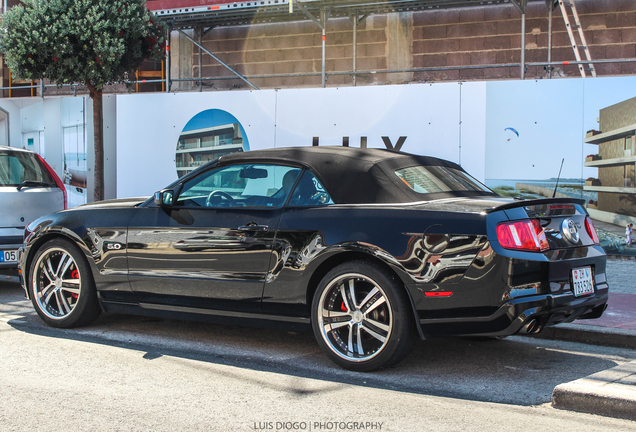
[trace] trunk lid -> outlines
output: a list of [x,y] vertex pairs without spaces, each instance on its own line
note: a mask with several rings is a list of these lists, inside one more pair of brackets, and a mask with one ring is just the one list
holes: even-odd
[[55,174],[38,155],[32,152],[8,147],[0,147],[0,228],[7,229],[23,229],[25,225],[39,217],[65,208],[65,192],[62,188],[63,186]]
[[[588,226],[585,225],[588,215],[584,207],[584,200],[572,198],[547,198],[544,199],[517,201],[501,205],[491,209],[486,213],[503,212],[509,221],[528,219],[538,219],[546,235],[550,250],[589,246],[595,244]],[[590,220],[586,224],[591,224]]]
[[2,204],[0,207],[0,228],[16,228],[23,229],[27,224],[41,216],[60,210],[64,209],[64,198],[63,193],[58,187],[26,187],[20,190],[16,187],[6,186],[0,188],[0,201]]

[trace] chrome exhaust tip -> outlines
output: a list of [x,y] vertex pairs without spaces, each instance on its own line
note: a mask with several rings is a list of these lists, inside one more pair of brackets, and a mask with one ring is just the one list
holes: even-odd
[[539,333],[542,329],[541,322],[537,319],[532,319],[526,323],[522,328],[520,332],[520,333],[527,334],[534,334]]

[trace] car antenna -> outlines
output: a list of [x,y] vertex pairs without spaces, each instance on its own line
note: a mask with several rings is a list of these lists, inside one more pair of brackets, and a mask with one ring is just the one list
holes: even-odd
[[555,187],[553,193],[552,198],[555,198],[556,193],[560,177],[562,168],[564,162],[564,158],[563,157],[562,161],[558,176],[557,178]]

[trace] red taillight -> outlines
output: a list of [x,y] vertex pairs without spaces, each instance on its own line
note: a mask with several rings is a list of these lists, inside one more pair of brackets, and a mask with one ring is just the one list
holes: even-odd
[[595,245],[600,245],[600,242],[597,234],[591,219],[588,215],[585,220],[585,227],[588,234],[593,241]]
[[537,219],[531,220],[527,220],[503,223],[497,226],[497,237],[501,246],[508,249],[531,251],[544,251],[550,248],[543,228]]
[[59,177],[55,172],[45,161],[38,153],[36,156],[45,168],[49,174],[53,179],[57,187],[61,189],[63,193],[64,201],[64,209],[67,209],[68,202],[66,189],[63,183]]

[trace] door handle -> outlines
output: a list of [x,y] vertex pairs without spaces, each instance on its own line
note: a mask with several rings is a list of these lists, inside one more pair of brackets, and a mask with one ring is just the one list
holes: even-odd
[[240,231],[250,231],[267,232],[269,229],[269,227],[265,225],[249,224],[247,225],[238,227],[239,232]]

